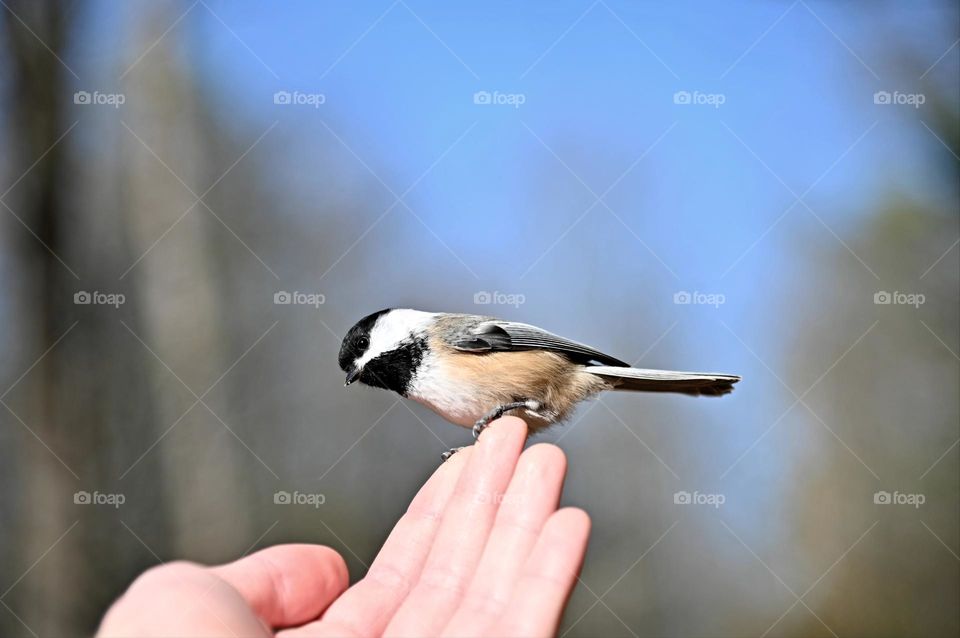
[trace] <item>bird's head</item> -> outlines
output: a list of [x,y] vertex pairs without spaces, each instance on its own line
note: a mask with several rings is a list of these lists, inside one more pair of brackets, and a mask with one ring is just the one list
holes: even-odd
[[366,316],[350,328],[343,340],[339,354],[339,366],[346,374],[345,386],[357,381],[366,385],[395,391],[403,395],[416,372],[427,346],[427,329],[433,319],[434,314],[408,309],[385,309]]

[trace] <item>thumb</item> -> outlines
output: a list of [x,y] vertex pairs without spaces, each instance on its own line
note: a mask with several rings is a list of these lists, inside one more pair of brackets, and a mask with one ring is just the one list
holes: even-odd
[[235,588],[261,619],[272,627],[285,627],[298,625],[317,618],[349,585],[349,577],[345,562],[337,552],[326,546],[302,544],[287,544],[270,547],[228,564],[211,568],[212,573]]

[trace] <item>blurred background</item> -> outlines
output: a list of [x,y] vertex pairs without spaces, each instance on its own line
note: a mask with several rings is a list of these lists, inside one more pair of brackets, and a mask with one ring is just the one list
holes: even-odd
[[144,568],[172,559],[225,562],[262,546],[291,541],[329,544],[345,555],[353,580],[361,578],[392,525],[446,448],[469,443],[470,434],[389,393],[344,385],[335,360],[340,338],[356,319],[385,306],[482,313],[534,323],[646,366],[742,374],[736,393],[721,400],[611,394],[582,407],[570,422],[535,438],[559,443],[571,462],[563,503],[587,508],[595,524],[587,561],[560,631],[564,636],[949,636],[960,632],[958,364],[960,61],[957,3],[741,2],[737,3],[549,2],[432,3],[416,0],[363,2],[74,2],[3,0],[0,17],[0,464],[0,635],[71,636],[92,632],[106,606]]

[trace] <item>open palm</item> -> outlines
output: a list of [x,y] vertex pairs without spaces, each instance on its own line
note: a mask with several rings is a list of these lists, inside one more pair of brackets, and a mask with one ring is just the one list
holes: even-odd
[[590,523],[586,513],[575,508],[557,509],[566,463],[563,453],[555,446],[540,443],[522,452],[527,426],[518,418],[506,417],[489,426],[475,446],[460,451],[433,473],[394,528],[366,575],[351,588],[343,559],[329,547],[309,545],[284,545],[268,548],[231,564],[209,568],[189,563],[171,563],[145,572],[107,613],[98,636],[277,636],[283,638],[350,636],[553,636],[584,556]]

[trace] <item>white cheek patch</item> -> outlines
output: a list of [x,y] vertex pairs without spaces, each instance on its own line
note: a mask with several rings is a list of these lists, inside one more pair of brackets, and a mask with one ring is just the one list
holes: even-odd
[[407,309],[395,309],[381,316],[376,322],[370,333],[370,344],[366,352],[354,362],[359,369],[371,360],[384,353],[395,349],[405,340],[410,338],[411,334],[423,333],[436,317],[436,313],[431,313]]

